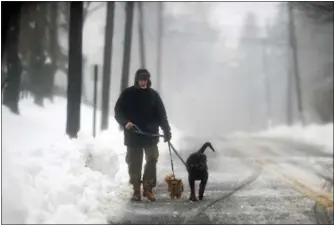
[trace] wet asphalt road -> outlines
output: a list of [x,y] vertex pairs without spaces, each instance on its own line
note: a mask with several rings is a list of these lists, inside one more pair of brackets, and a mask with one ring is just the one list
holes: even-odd
[[[185,184],[185,192],[180,200],[169,200],[166,183],[159,183],[156,192],[158,198],[156,202],[149,202],[145,200],[139,203],[129,203],[125,214],[124,223],[161,224],[227,224],[245,223],[256,224],[333,224],[333,212],[320,204],[316,204],[315,198],[308,193],[310,189],[320,192],[324,189],[333,194],[333,154],[326,153],[322,147],[283,140],[265,139],[234,138],[212,142],[217,151],[215,153],[207,151],[210,173],[204,201],[188,202],[189,191],[187,180],[187,175],[180,161],[174,156],[174,165],[177,178],[181,178]],[[160,156],[158,176],[161,181],[171,171],[168,153]],[[306,187],[301,188],[290,180],[302,181]],[[187,150],[179,150],[180,154],[186,157],[192,149]],[[200,146],[200,140],[198,140],[198,146]],[[288,178],[283,175],[287,174]]]

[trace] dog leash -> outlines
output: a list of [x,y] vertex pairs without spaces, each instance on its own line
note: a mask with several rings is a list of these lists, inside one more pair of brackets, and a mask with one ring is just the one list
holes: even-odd
[[[175,178],[175,174],[174,169],[172,156],[171,151],[172,149],[173,151],[181,161],[188,170],[188,168],[186,163],[183,159],[179,154],[171,143],[172,142],[168,141],[169,152],[170,154],[171,164],[174,180]],[[136,128],[132,130],[133,132],[139,134],[151,137],[164,137],[164,135],[157,133],[159,134],[155,134],[142,131],[137,125],[133,125],[134,128]]]
[[171,149],[171,143],[169,142],[168,141],[169,151],[171,163],[171,165],[173,176],[174,181],[175,179],[175,174],[174,169],[172,156]]
[[174,152],[178,157],[184,165],[187,169],[188,167],[186,163],[176,150],[173,145],[169,142],[168,141],[169,147],[169,148],[173,150]]
[[[163,137],[163,135],[159,134],[160,133],[156,134],[150,133],[142,131],[137,125],[133,125],[133,127],[136,129],[132,130],[135,134],[136,133],[150,137]],[[175,175],[173,161],[171,151],[171,144],[172,143],[168,142],[170,158],[171,162],[172,173],[173,175],[173,179],[175,179]]]

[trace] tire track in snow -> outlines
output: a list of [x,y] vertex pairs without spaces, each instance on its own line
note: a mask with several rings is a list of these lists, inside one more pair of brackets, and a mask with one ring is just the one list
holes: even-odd
[[[281,149],[285,146],[285,149],[295,149],[295,152],[299,152],[302,156],[306,157],[310,152],[318,152],[310,149],[319,147],[320,146],[307,145],[309,144],[294,142],[289,142],[285,140],[282,141],[273,139],[268,141],[264,138],[241,138],[245,140],[249,143],[247,148],[256,150],[251,152],[253,156],[258,158],[257,162],[262,166],[266,166],[270,163],[272,166],[272,168],[267,167],[274,173],[278,175],[292,188],[296,191],[312,200],[316,201],[321,205],[328,208],[329,210],[333,211],[333,193],[328,192],[323,190],[316,190],[317,188],[307,182],[301,180],[291,176],[288,174],[281,171],[283,168],[275,161],[271,159],[277,157],[282,156],[277,154],[280,152],[287,152]],[[270,152],[274,157],[269,158],[253,153],[260,152],[265,149],[267,154]],[[241,145],[237,143],[237,148],[235,149],[239,151],[245,146],[245,142]],[[307,149],[306,153],[302,154],[301,149]]]
[[309,184],[306,182],[291,176],[286,173],[282,172],[279,168],[280,168],[275,162],[267,159],[268,160],[259,160],[262,165],[264,166],[269,163],[274,167],[270,169],[270,170],[276,174],[280,175],[289,185],[291,187],[296,191],[305,196],[315,201],[319,204],[327,208],[332,211],[333,211],[333,194],[329,192],[320,190],[317,190]]
[[216,198],[203,206],[201,206],[195,209],[191,215],[189,215],[183,220],[182,224],[186,224],[188,223],[190,219],[194,220],[202,214],[211,207],[219,202],[226,200],[234,194],[239,191],[245,188],[255,181],[260,175],[262,171],[262,168],[258,168],[247,178],[240,183],[242,184],[240,184],[231,191],[227,193],[224,193],[223,195]]
[[[317,202],[316,202],[313,209],[315,215],[316,223],[319,224],[333,224],[333,213],[329,212],[329,210],[328,209]],[[332,178],[331,180],[326,179],[326,177],[332,175],[333,170],[332,172],[327,166],[327,169],[324,165],[320,165],[327,173],[329,175],[324,175],[325,182],[324,183],[323,188],[324,190],[329,192],[333,190],[333,182]]]

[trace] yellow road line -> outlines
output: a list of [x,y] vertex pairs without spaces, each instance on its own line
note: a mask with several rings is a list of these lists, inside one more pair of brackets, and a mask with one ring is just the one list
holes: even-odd
[[[275,167],[270,169],[277,174],[278,174],[289,180],[292,180],[298,183],[304,187],[310,189],[312,185],[306,185],[307,182],[304,182],[299,179],[295,178],[280,171],[279,167],[275,161],[269,160],[268,159],[266,160],[261,159],[256,162],[260,163],[262,166],[267,165],[269,164],[265,162],[269,162],[271,166]],[[313,192],[321,193],[329,198],[333,198],[333,193],[332,193],[322,190],[317,189],[319,188],[314,188],[319,190],[314,191]]]
[[[298,180],[280,171],[279,170],[277,165],[275,162],[271,161],[272,165],[276,167],[277,168],[269,168],[271,171],[281,176],[288,183],[289,183],[292,188],[298,192],[317,202],[333,211],[333,193],[328,192],[324,191],[316,191],[312,190],[309,186],[305,184],[305,182],[298,181]],[[264,160],[259,159],[255,161],[258,163],[262,166],[269,164]]]
[[[293,188],[300,193],[305,195],[311,199],[328,208],[333,211],[333,196],[331,197],[327,196],[329,195],[324,195],[320,193],[318,193],[312,190],[308,187],[296,180],[292,179],[285,174],[282,174],[286,180],[290,183]],[[324,194],[328,194],[330,193],[326,193]]]

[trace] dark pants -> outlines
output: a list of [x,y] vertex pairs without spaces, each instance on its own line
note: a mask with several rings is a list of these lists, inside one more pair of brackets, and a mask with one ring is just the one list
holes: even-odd
[[140,189],[143,158],[143,154],[145,150],[145,155],[146,163],[144,168],[143,181],[143,187],[150,189],[156,187],[156,165],[158,160],[159,154],[158,148],[159,147],[156,145],[140,148],[133,148],[127,147],[126,162],[128,165],[128,170],[130,179],[130,183],[133,185],[134,189],[138,190]]

